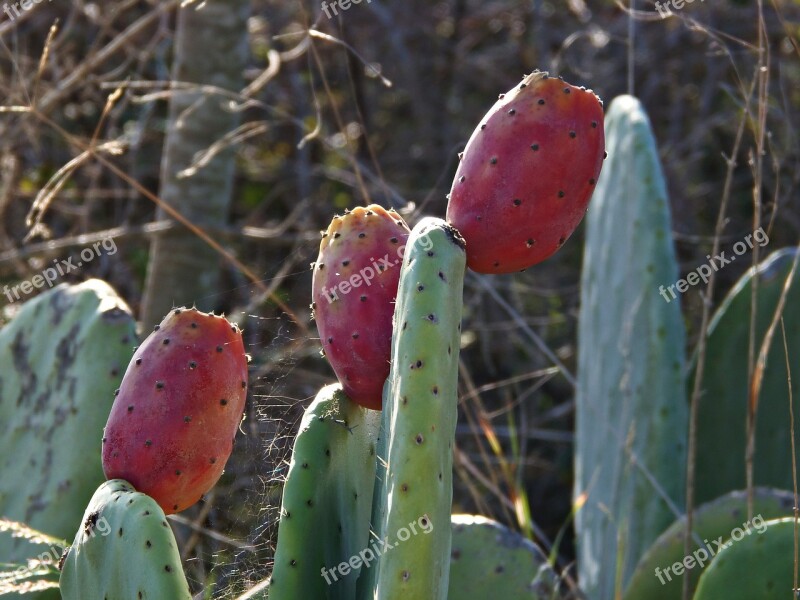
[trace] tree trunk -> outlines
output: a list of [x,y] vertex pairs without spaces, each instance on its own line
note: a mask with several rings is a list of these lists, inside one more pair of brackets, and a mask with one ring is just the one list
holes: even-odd
[[[224,150],[190,176],[180,176],[180,172],[190,166],[196,153],[204,151],[238,125],[238,115],[226,109],[229,100],[218,94],[191,89],[187,91],[178,88],[170,98],[168,125],[161,167],[160,198],[193,223],[201,227],[225,224],[231,201],[234,166],[233,148]],[[179,9],[172,74],[172,82],[214,86],[236,92],[243,87],[242,75],[248,54],[247,20],[250,6],[247,0],[209,0]],[[184,226],[179,227],[153,237],[141,315],[143,326],[150,329],[174,306],[194,305],[203,310],[211,310],[216,306],[220,268],[220,256]],[[160,207],[157,212],[158,219],[168,219],[167,213]]]

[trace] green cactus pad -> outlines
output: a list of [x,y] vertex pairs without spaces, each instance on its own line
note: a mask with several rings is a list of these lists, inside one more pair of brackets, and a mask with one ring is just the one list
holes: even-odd
[[[696,490],[698,502],[703,502],[732,490],[746,488],[745,450],[746,444],[746,413],[748,402],[748,350],[750,330],[752,282],[755,272],[759,277],[755,334],[757,354],[774,313],[797,250],[793,248],[785,248],[770,254],[755,270],[751,269],[739,280],[719,307],[709,325],[706,353],[706,365],[698,414],[697,433]],[[792,489],[792,480],[787,375],[782,333],[779,325],[771,344],[764,374],[757,415],[754,466],[754,481],[756,485]],[[800,355],[800,277],[796,276],[789,289],[783,316],[790,361]],[[794,399],[800,398],[800,377],[793,367],[792,380]],[[795,409],[795,426],[800,432],[800,410]],[[689,384],[691,390],[695,375],[692,368]]]
[[350,600],[354,598],[356,581],[362,563],[370,558],[369,520],[376,465],[376,445],[381,413],[358,406],[343,393],[339,384],[324,387],[305,412],[295,443],[283,495],[277,545],[269,591],[269,600],[323,599],[332,600]]
[[425,218],[413,229],[405,252],[395,310],[391,371],[384,390],[382,429],[383,440],[378,452],[386,469],[379,468],[373,517],[374,537],[391,545],[368,572],[366,585],[360,584],[361,597],[379,600],[410,598],[445,600],[447,593],[451,537],[450,516],[452,500],[452,456],[457,413],[457,381],[463,290],[466,262],[463,241],[457,231],[440,219]]
[[[119,384],[136,345],[135,322],[128,307],[105,282],[90,280],[78,285],[62,284],[26,302],[0,333],[0,422],[3,428],[0,445],[0,516],[26,525],[57,538],[68,539],[74,535],[75,527],[95,489],[105,479],[101,464],[101,441],[103,428]],[[21,564],[49,549],[0,533],[0,558],[2,562]]]
[[550,600],[560,597],[558,591],[558,577],[549,564],[546,557],[536,544],[499,523],[481,516],[467,515],[453,515],[451,520],[452,526],[452,543],[448,598],[452,600],[482,600],[490,598],[500,598],[504,600]]
[[[673,523],[654,543],[641,560],[635,571],[625,592],[623,600],[681,600],[683,576],[675,577],[670,570],[669,577],[663,573],[665,569],[684,559],[684,547],[685,517]],[[746,495],[745,491],[736,491],[695,509],[692,528],[700,540],[709,540],[708,549],[715,551],[714,541],[720,537],[727,539],[733,529],[748,521],[747,516]],[[765,488],[756,488],[754,492],[754,515],[758,515],[766,521],[792,514],[793,496],[791,492]],[[700,576],[710,562],[704,560],[705,565],[697,565],[688,571],[691,583],[690,591],[694,591]],[[692,551],[698,550],[698,558],[702,558],[703,554],[694,543]],[[662,577],[657,576],[658,568]]]
[[766,522],[758,531],[751,529],[749,534],[740,529],[741,534],[737,533],[726,542],[727,546],[716,557],[700,578],[694,600],[785,600],[793,597],[794,557],[794,518],[786,518]]
[[575,487],[579,580],[589,600],[607,600],[624,587],[641,555],[684,507],[687,410],[683,370],[685,334],[678,300],[665,301],[658,288],[678,280],[678,270],[671,238],[670,213],[666,189],[649,121],[638,99],[623,95],[612,102],[606,118],[608,160],[600,176],[587,218],[579,326],[578,382],[576,412]]
[[92,498],[85,512],[74,540],[63,563],[60,585],[63,600],[167,600],[189,600],[191,596],[182,568],[176,541],[163,512],[156,502],[146,495],[136,491],[129,483],[118,479],[103,483]]

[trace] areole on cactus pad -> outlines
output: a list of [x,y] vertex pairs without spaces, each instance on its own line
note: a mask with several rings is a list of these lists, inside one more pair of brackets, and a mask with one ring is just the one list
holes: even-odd
[[476,272],[495,274],[515,272],[539,263],[554,253],[574,231],[584,215],[602,166],[605,148],[602,101],[590,90],[573,86],[544,72],[535,71],[509,92],[502,94],[474,131],[462,153],[449,198],[447,220],[458,229],[467,242],[467,265]]
[[171,312],[137,350],[124,376],[105,429],[103,441],[103,469],[109,479],[124,479],[157,501],[166,514],[178,512],[192,505],[217,482],[232,451],[234,437],[243,413],[247,389],[247,359],[240,330],[223,317],[179,307]]
[[323,232],[318,259],[313,266],[313,310],[324,353],[342,385],[346,395],[359,405],[372,409],[380,410],[383,384],[389,373],[394,302],[397,292],[403,253],[410,229],[394,210],[387,211],[377,204],[344,212],[344,216],[335,216],[327,230]]

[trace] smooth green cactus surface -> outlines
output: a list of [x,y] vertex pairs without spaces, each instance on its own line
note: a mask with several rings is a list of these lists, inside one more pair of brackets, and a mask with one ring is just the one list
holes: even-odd
[[[749,394],[748,369],[753,276],[757,273],[759,278],[756,306],[755,347],[756,356],[773,316],[796,253],[797,248],[784,248],[769,255],[755,270],[751,268],[735,285],[719,307],[709,325],[706,352],[706,366],[702,384],[697,429],[696,492],[699,503],[733,490],[746,488],[745,450],[746,446],[746,415]],[[754,481],[756,485],[792,489],[788,377],[782,332],[779,324],[768,353],[758,407],[754,463]],[[800,277],[795,277],[789,289],[783,314],[783,322],[790,361],[800,355]],[[800,398],[800,377],[792,372],[793,398]],[[795,428],[800,432],[800,410],[795,410]],[[689,385],[693,385],[694,373],[692,369]],[[757,234],[762,242],[766,239]]]
[[558,592],[558,577],[549,565],[546,557],[536,544],[499,523],[485,517],[472,515],[452,515],[452,542],[448,596],[449,600],[483,600],[493,598],[505,600],[551,600],[561,597]]
[[369,524],[376,465],[376,445],[381,413],[357,405],[343,393],[339,384],[324,387],[305,412],[295,443],[283,493],[281,513],[273,572],[269,586],[269,600],[325,599],[343,600],[355,598],[356,581],[360,570],[375,558],[369,533]]
[[[136,344],[135,323],[128,307],[105,282],[90,280],[78,285],[62,284],[26,302],[0,332],[0,419],[3,431],[0,440],[0,516],[26,525],[57,538],[70,539],[87,503],[104,478],[101,462],[101,444],[102,432],[117,388]],[[22,564],[49,549],[3,533],[0,537],[0,563]]]
[[676,516],[684,503],[686,436],[688,415],[684,377],[684,330],[679,301],[668,302],[659,294],[659,286],[675,282],[679,275],[671,238],[670,213],[666,189],[649,120],[638,100],[630,96],[617,97],[611,104],[606,117],[608,157],[587,215],[579,326],[577,410],[576,414],[575,487],[579,580],[589,600],[607,600],[623,589],[641,555]]
[[391,545],[367,574],[367,585],[360,584],[362,596],[379,600],[414,598],[444,600],[447,596],[451,535],[450,518],[452,499],[452,456],[457,414],[457,379],[464,278],[466,261],[463,241],[458,232],[441,219],[425,218],[413,229],[405,251],[394,317],[391,371],[385,387],[382,423],[381,461],[385,463],[385,469],[379,469],[373,518],[374,536]]
[[734,530],[732,536],[700,578],[693,600],[784,600],[796,597],[793,592],[794,564],[794,518],[786,518],[766,522],[756,530]]
[[[676,521],[658,538],[640,561],[625,592],[623,600],[681,600],[683,576],[673,574],[672,566],[684,560],[684,534],[686,525],[685,517]],[[696,566],[687,571],[690,578],[690,590],[694,591],[700,576],[713,559],[713,555],[706,559],[702,558],[716,552],[716,540],[729,538],[732,530],[748,522],[746,492],[736,491],[696,508],[693,517],[693,529],[700,541],[704,542],[705,550],[693,543],[693,552],[697,553],[695,560]],[[757,523],[791,515],[793,504],[792,492],[757,487],[754,491],[754,515]]]
[[123,480],[110,480],[100,486],[87,507],[74,540],[63,563],[60,585],[63,600],[189,600],[191,596],[183,571],[175,538],[162,510],[149,496],[135,491],[131,485]]

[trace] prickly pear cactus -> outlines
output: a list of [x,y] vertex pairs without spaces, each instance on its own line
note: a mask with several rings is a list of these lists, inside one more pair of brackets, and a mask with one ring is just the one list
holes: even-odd
[[234,439],[242,417],[247,391],[247,361],[241,331],[224,317],[201,312],[196,309],[176,308],[171,311],[139,347],[125,373],[106,425],[103,437],[103,468],[108,479],[125,479],[158,502],[166,514],[178,512],[192,505],[217,482],[232,451]]
[[[745,454],[746,440],[746,412],[748,404],[748,352],[751,311],[752,279],[757,272],[759,279],[755,334],[757,353],[773,316],[797,249],[785,248],[770,254],[755,270],[751,269],[739,280],[719,307],[709,325],[705,371],[699,408],[697,430],[696,493],[700,502],[746,486]],[[764,374],[757,415],[754,466],[754,484],[792,489],[792,472],[788,410],[787,372],[782,333],[779,327],[772,341]],[[800,303],[800,279],[796,276],[789,289],[783,317],[790,360],[800,355],[800,314],[796,308]],[[800,378],[793,373],[792,381],[794,398],[800,397]],[[795,426],[800,432],[800,411],[795,410]],[[691,369],[689,385],[692,390],[695,371]],[[759,238],[763,245],[769,240],[764,236]]]
[[615,588],[623,589],[641,555],[675,517],[643,471],[647,471],[677,507],[683,507],[687,418],[684,376],[684,329],[678,301],[667,303],[659,294],[659,285],[674,282],[679,276],[670,234],[670,213],[664,181],[648,119],[638,100],[628,95],[614,99],[605,120],[609,158],[601,174],[587,221],[580,308],[576,428],[575,499],[579,506],[576,518],[580,583],[588,598],[602,600],[615,597]]
[[[59,538],[71,539],[76,524],[93,492],[104,479],[101,463],[100,444],[103,427],[117,387],[136,343],[135,322],[128,307],[105,282],[90,280],[78,285],[62,284],[25,303],[0,333],[0,420],[3,432],[0,440],[0,516],[26,524],[35,529]],[[0,533],[0,562],[21,564],[49,549],[30,545],[23,539]]]
[[389,546],[359,584],[361,597],[383,600],[402,598],[424,598],[428,600],[445,600],[447,593],[451,538],[450,517],[452,498],[452,456],[457,413],[457,378],[464,277],[466,265],[464,242],[457,231],[440,219],[425,218],[413,229],[406,249],[395,310],[391,371],[386,383],[381,433],[386,438],[381,441],[378,476],[373,517],[374,537]]
[[[673,523],[665,532],[660,535],[638,564],[622,600],[682,600],[682,577],[665,570],[684,559],[684,546],[685,518],[681,518]],[[693,528],[699,540],[708,540],[705,552],[696,543],[693,547],[696,565],[688,573],[691,582],[690,591],[694,591],[700,576],[714,557],[711,553],[716,553],[717,542],[729,538],[732,530],[748,521],[746,491],[736,491],[696,508],[693,518]],[[765,521],[792,515],[793,497],[791,492],[765,488],[755,488],[754,514]]]
[[490,598],[501,598],[505,600],[552,600],[560,597],[558,593],[558,577],[548,563],[546,557],[534,543],[497,522],[481,516],[469,515],[452,515],[452,543],[448,598],[452,600],[484,600]]
[[380,413],[366,409],[354,403],[343,393],[340,384],[324,387],[305,412],[295,443],[283,495],[274,568],[269,587],[269,600],[293,600],[302,598],[336,600],[353,599],[359,571],[375,559],[369,534],[369,520],[376,463],[375,447],[379,428]]
[[468,266],[477,272],[495,274],[519,271],[542,261],[563,245],[583,218],[603,164],[604,140],[602,101],[589,90],[571,85],[544,72],[537,71],[524,77],[520,83],[500,97],[473,132],[462,154],[449,197],[447,218],[465,237]]
[[694,600],[781,600],[796,597],[793,591],[794,561],[794,518],[786,518],[766,522],[762,528],[745,532],[741,529],[732,531],[732,537],[725,542],[726,546],[717,556],[700,578]]
[[397,292],[402,259],[409,233],[408,227],[398,213],[374,204],[366,207],[358,207],[334,218],[323,235],[317,260],[313,265],[313,311],[323,350],[346,393],[355,403],[380,411],[383,385],[389,372],[394,302]]
[[102,484],[87,507],[74,540],[63,561],[60,588],[63,600],[147,599],[154,600],[189,600],[191,596],[183,571],[175,538],[162,510],[156,502],[146,495],[138,492],[126,481],[112,480]]

